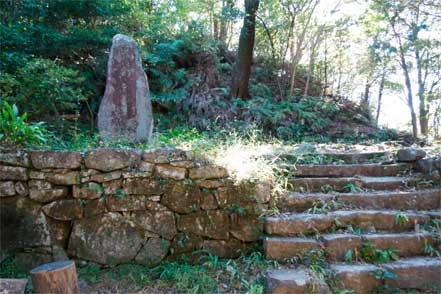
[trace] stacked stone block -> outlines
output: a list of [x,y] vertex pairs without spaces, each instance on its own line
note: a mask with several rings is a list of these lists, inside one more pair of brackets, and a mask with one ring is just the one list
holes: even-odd
[[269,207],[270,189],[267,184],[252,182],[237,184],[230,178],[226,169],[201,161],[195,160],[190,152],[171,148],[143,151],[128,149],[95,149],[87,152],[0,150],[0,182],[1,250],[12,251],[25,262],[29,256],[35,263],[67,258],[90,261],[105,265],[112,265],[127,262],[155,265],[165,258],[171,258],[201,250],[223,257],[237,257],[251,243],[259,240],[262,232],[262,224],[258,216]]

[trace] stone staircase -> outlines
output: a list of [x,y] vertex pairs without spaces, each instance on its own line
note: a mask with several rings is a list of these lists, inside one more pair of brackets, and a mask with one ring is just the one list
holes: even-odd
[[437,185],[423,180],[421,176],[412,172],[413,163],[382,163],[385,157],[391,158],[391,154],[383,152],[342,154],[327,154],[323,156],[336,159],[343,164],[302,165],[285,163],[284,166],[293,177],[289,180],[291,191],[278,207],[282,213],[265,217],[265,227],[264,250],[268,259],[276,260],[281,263],[280,269],[270,271],[267,276],[267,292],[280,294],[325,293],[365,294],[370,293],[408,293],[409,290],[416,291],[410,293],[441,293],[441,259],[439,255],[441,236],[441,188]]

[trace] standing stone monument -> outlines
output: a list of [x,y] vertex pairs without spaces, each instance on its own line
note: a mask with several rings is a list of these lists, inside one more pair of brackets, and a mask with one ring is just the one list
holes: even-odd
[[133,39],[125,35],[117,34],[113,38],[108,64],[106,86],[105,93],[99,108],[98,117],[98,127],[100,135],[103,140],[127,140],[132,143],[139,142],[148,141],[151,137],[153,126],[153,121],[152,110],[147,77],[143,69],[141,60],[136,43]]

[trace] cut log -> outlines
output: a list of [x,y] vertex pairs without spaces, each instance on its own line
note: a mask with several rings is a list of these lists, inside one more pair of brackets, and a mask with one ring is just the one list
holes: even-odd
[[30,273],[31,275],[33,287],[36,294],[46,294],[51,293],[56,294],[60,293],[67,294],[80,294],[75,264],[73,261],[61,261],[42,265],[33,269]]

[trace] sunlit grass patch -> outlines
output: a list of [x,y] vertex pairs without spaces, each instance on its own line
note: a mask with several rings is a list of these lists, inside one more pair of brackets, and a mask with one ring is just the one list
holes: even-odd
[[117,287],[133,293],[236,293],[263,294],[265,289],[264,278],[268,269],[279,266],[274,262],[266,260],[260,252],[255,252],[234,260],[230,259],[221,259],[213,255],[204,255],[195,262],[190,262],[189,258],[183,258],[177,261],[163,261],[158,266],[151,268],[136,264],[124,264],[113,268],[101,269],[97,266],[90,263],[78,268],[81,279],[85,280],[89,290],[102,291],[109,287]]

